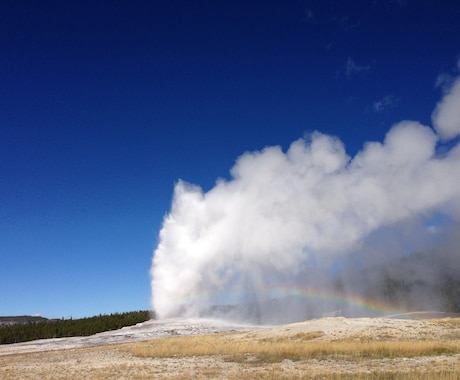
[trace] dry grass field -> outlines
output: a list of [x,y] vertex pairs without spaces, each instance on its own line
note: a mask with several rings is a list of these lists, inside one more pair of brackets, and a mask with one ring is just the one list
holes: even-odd
[[216,333],[203,335],[175,336],[145,341],[93,347],[22,353],[0,349],[0,379],[7,379],[242,379],[451,379],[460,379],[460,319],[412,320],[373,318],[324,318],[305,322],[259,329]]

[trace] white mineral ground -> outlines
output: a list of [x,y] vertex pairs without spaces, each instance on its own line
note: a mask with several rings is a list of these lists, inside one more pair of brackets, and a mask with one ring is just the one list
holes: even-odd
[[217,332],[241,330],[249,327],[221,320],[211,319],[188,319],[174,318],[176,319],[152,320],[141,323],[134,326],[125,327],[121,329],[99,333],[91,336],[81,337],[72,337],[38,340],[6,345],[0,345],[0,356],[15,353],[21,353],[90,347],[132,342],[155,339],[165,337],[183,335],[199,335]]

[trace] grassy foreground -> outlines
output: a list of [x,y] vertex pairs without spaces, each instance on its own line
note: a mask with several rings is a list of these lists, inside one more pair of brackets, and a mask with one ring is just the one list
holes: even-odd
[[[301,326],[282,326],[267,330],[261,329],[190,336],[179,336],[132,343],[113,344],[103,346],[20,353],[0,352],[0,378],[5,380],[30,379],[73,379],[86,378],[94,380],[143,379],[165,379],[169,380],[202,379],[236,380],[245,379],[283,379],[340,380],[362,379],[423,380],[440,379],[447,380],[460,379],[460,319],[407,323],[400,321],[382,321],[370,324],[364,329],[353,330],[353,326],[363,326],[362,321],[337,319],[324,324],[320,323]],[[336,335],[336,331],[345,331],[342,335]],[[335,329],[329,330],[332,323]]]
[[[129,352],[137,357],[162,359],[213,358],[218,357],[225,362],[238,364],[242,368],[251,368],[251,378],[288,379],[411,379],[460,379],[460,357],[448,364],[440,364],[429,358],[460,355],[460,333],[449,336],[444,340],[399,340],[389,336],[387,340],[378,339],[326,341],[321,339],[324,334],[321,330],[287,336],[273,337],[258,339],[250,336],[242,338],[236,334],[223,333],[199,336],[186,336],[167,338],[146,342],[135,343],[128,347]],[[312,361],[324,363],[326,369],[332,363],[337,367],[345,367],[351,363],[356,367],[365,369],[361,372],[345,373],[328,370],[320,374],[308,373],[308,364]],[[412,359],[419,358],[433,363],[429,370],[406,369],[403,364],[396,369],[384,369],[379,363],[388,363]],[[304,374],[289,375],[282,367],[287,363],[303,365],[307,369]],[[452,328],[460,328],[460,319],[445,319],[434,322]],[[213,377],[211,366],[206,372],[196,378],[206,378]],[[241,372],[233,377],[229,374],[226,378],[241,378]],[[213,374],[217,377],[223,375],[217,371]],[[174,379],[188,378],[179,376]]]
[[297,361],[311,359],[323,360],[338,358],[350,360],[394,358],[410,358],[422,356],[433,356],[455,354],[460,354],[460,342],[415,341],[389,341],[385,342],[373,341],[368,342],[352,341],[325,342],[317,341],[307,342],[303,337],[295,339],[282,338],[258,340],[254,341],[248,340],[235,341],[226,335],[188,336],[169,338],[134,344],[129,351],[134,355],[144,357],[167,358],[177,358],[201,356],[223,356],[226,361],[242,363],[247,362],[262,364],[281,362],[285,360]]
[[[460,342],[448,342],[428,341],[348,342],[344,341],[334,342],[325,342],[307,341],[304,336],[296,339],[267,339],[260,341],[235,341],[224,336],[215,335],[168,338],[153,342],[137,343],[128,349],[133,355],[141,357],[182,359],[187,358],[220,356],[224,361],[238,364],[241,368],[251,368],[250,379],[320,379],[324,380],[379,379],[407,380],[432,379],[455,380],[460,379],[460,363],[438,367],[428,371],[408,370],[403,368],[388,370],[376,368],[362,372],[344,373],[325,372],[320,374],[311,374],[308,370],[308,360],[314,360],[324,362],[326,368],[332,361],[337,366],[346,367],[349,362],[353,362],[364,368],[369,361],[377,362],[382,360],[401,359],[460,354]],[[281,367],[288,362],[306,363],[305,375],[290,375]],[[214,373],[210,367],[204,372],[196,374],[198,379],[211,378],[221,376],[221,372],[216,369]],[[232,375],[227,375],[228,380],[246,378],[239,373]],[[183,375],[173,379],[186,379],[190,377]]]

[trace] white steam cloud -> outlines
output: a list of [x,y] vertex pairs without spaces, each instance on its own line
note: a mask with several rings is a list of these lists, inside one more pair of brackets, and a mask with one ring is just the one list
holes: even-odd
[[450,90],[447,94],[438,104],[433,114],[432,119],[435,128],[442,139],[447,140],[454,138],[460,134],[460,79],[457,79],[453,84]]
[[[353,252],[361,251],[359,258],[365,257],[363,242],[382,231],[391,231],[406,221],[433,221],[433,215],[440,215],[452,221],[458,220],[460,215],[460,145],[456,144],[441,155],[436,152],[440,142],[452,139],[460,134],[460,80],[457,80],[436,107],[433,116],[434,129],[414,121],[402,121],[391,128],[383,142],[368,142],[354,158],[347,155],[343,144],[338,138],[315,132],[306,138],[294,141],[285,153],[277,146],[241,155],[231,170],[232,180],[220,180],[205,194],[200,187],[180,181],[176,184],[171,212],[165,217],[159,244],[154,253],[151,272],[152,304],[158,317],[198,316],[216,304],[260,300],[274,288],[287,281],[310,284],[325,276],[331,268],[340,268],[341,259],[353,260]],[[436,220],[425,228],[427,235],[442,228]],[[376,251],[368,251],[369,256],[376,255]]]

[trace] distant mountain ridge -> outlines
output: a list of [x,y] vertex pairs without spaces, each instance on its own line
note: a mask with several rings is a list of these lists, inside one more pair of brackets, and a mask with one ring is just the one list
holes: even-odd
[[0,327],[10,326],[18,324],[23,324],[23,325],[27,324],[43,322],[47,322],[54,321],[44,317],[39,316],[35,316],[24,315],[20,316],[0,316]]

